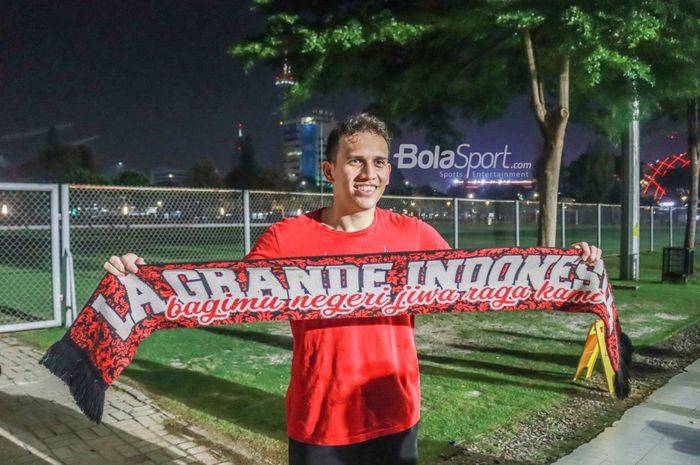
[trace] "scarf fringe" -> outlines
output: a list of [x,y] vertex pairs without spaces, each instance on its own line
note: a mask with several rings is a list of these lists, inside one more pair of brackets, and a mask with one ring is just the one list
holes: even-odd
[[108,386],[102,379],[99,373],[92,365],[83,350],[69,338],[68,333],[60,340],[51,346],[39,362],[60,379],[67,384],[74,399],[81,410],[91,421],[99,424],[102,418],[105,398],[105,392]]
[[624,399],[628,397],[631,389],[630,382],[630,370],[632,363],[632,356],[634,348],[628,336],[624,333],[620,331],[618,340],[619,356],[618,368],[615,374],[614,383],[614,390],[618,399]]

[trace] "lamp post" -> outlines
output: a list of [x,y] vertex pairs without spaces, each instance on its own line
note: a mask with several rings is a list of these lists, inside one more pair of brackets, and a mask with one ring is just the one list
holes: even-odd
[[632,103],[632,117],[622,141],[623,155],[623,185],[621,243],[620,279],[639,281],[639,235],[640,231],[639,218],[639,160],[640,156],[639,141],[639,102],[636,97]]

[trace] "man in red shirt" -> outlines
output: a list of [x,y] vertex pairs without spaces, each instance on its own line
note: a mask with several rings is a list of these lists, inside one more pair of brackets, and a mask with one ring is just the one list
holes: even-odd
[[[291,380],[286,398],[288,434],[290,439],[290,464],[325,464],[414,463],[416,456],[416,427],[420,414],[420,396],[418,363],[414,340],[414,317],[407,315],[361,319],[291,321],[294,343]],[[388,132],[383,122],[366,115],[359,115],[344,122],[329,137],[326,158],[322,165],[324,177],[333,185],[333,206],[284,220],[270,227],[259,239],[247,258],[264,258],[372,253],[393,251],[446,249],[450,247],[431,226],[417,219],[393,213],[376,207],[388,183],[390,173]]]
[[[290,384],[286,398],[290,465],[407,465],[417,463],[417,427],[420,416],[420,385],[417,355],[414,339],[414,318],[411,314],[390,317],[326,320],[303,320],[291,322],[294,344]],[[376,207],[388,183],[391,170],[389,160],[389,134],[385,124],[373,116],[362,114],[350,117],[329,135],[325,160],[322,165],[324,177],[333,185],[333,205],[273,224],[261,235],[247,259],[445,249],[450,247],[435,229],[418,219],[393,213]],[[113,257],[104,265],[107,271],[117,274],[136,270],[143,260],[132,253],[121,257]],[[584,261],[592,263],[600,259],[600,250],[585,243],[574,245],[581,249]]]

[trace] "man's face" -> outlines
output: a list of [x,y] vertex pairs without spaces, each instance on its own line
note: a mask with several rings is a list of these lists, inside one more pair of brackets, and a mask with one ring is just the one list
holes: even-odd
[[363,132],[347,136],[341,137],[336,158],[333,163],[327,161],[323,161],[323,172],[329,182],[333,183],[334,204],[341,208],[344,214],[350,214],[373,209],[381,197],[389,181],[391,166],[389,162],[388,146],[383,137],[369,132]]

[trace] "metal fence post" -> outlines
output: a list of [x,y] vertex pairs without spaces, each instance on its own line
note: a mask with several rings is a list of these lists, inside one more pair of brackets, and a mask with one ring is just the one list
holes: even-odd
[[669,247],[673,247],[673,208],[669,206]]
[[59,225],[59,218],[60,214],[59,209],[59,188],[55,185],[51,188],[50,195],[50,218],[51,262],[53,305],[53,319],[60,327],[61,317],[61,289],[60,266],[60,248]]
[[654,252],[654,208],[652,205],[650,208],[650,252]]
[[458,202],[458,198],[453,198],[453,248],[458,250],[459,244],[459,219]]
[[602,208],[601,203],[597,204],[597,245],[598,247],[602,247]]
[[64,278],[64,284],[63,301],[65,316],[65,326],[70,327],[75,317],[75,284],[72,254],[71,252],[70,229],[70,186],[67,184],[62,184],[60,189],[61,211],[61,256],[63,260]]
[[250,209],[250,191],[246,189],[243,192],[243,216],[244,238],[244,248],[246,256],[250,252],[251,248],[251,242]]
[[514,205],[515,223],[515,242],[516,246],[520,246],[520,229],[519,208],[519,200],[516,200]]
[[566,206],[564,202],[562,202],[561,205],[561,246],[562,248],[566,248],[566,218],[565,214],[566,210]]

